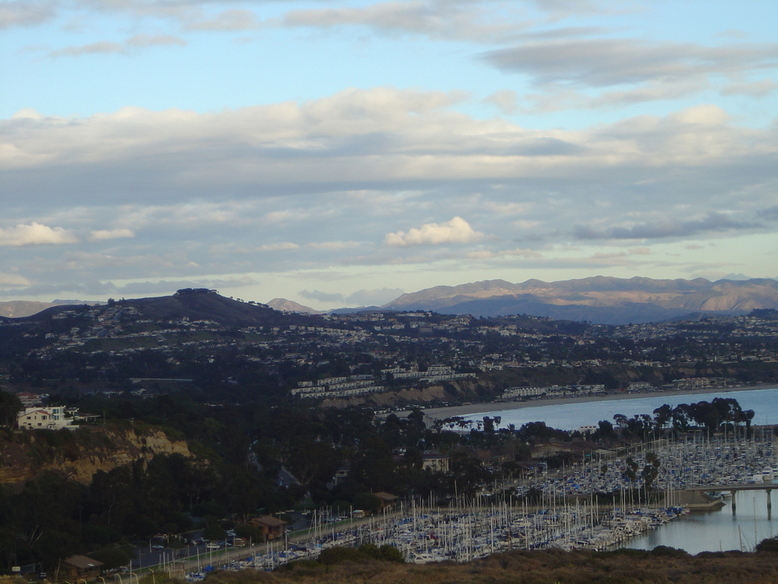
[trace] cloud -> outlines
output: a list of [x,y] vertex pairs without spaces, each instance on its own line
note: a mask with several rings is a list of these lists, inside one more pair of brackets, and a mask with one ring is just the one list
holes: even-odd
[[105,41],[100,41],[84,45],[67,47],[49,52],[49,57],[53,58],[62,57],[77,57],[85,55],[104,54],[121,54],[126,52],[126,46],[120,43]]
[[[713,105],[702,105],[663,116],[640,116],[574,130],[530,130],[504,119],[480,119],[461,113],[457,95],[380,87],[369,90],[349,90],[308,102],[290,102],[205,113],[180,110],[153,111],[135,107],[86,117],[60,118],[31,113],[0,121],[4,225],[29,224],[29,217],[81,236],[83,251],[103,252],[104,258],[51,258],[38,274],[92,269],[101,278],[128,278],[133,274],[176,277],[310,268],[316,265],[381,266],[463,261],[466,252],[501,253],[474,227],[488,225],[488,235],[521,248],[536,246],[528,241],[593,241],[621,237],[632,240],[691,229],[701,225],[676,225],[715,213],[758,230],[754,210],[769,207],[774,199],[776,129],[738,126],[738,118]],[[123,240],[121,246],[88,238],[93,231],[112,231],[104,226],[120,226],[144,237]],[[184,257],[157,258],[150,249],[186,249]],[[744,230],[720,226],[716,232],[729,236]],[[21,261],[39,261],[32,251]]]
[[300,248],[299,244],[288,242],[281,242],[279,243],[266,244],[259,247],[258,251],[262,252],[273,251],[278,251],[295,250]]
[[369,27],[374,34],[383,34],[392,36],[412,34],[437,39],[455,39],[490,44],[515,38],[519,32],[529,26],[529,22],[512,20],[508,14],[487,15],[478,2],[460,1],[411,0],[403,2],[398,1],[380,2],[363,7],[311,9],[290,11],[283,17],[282,24],[288,27],[307,27],[328,29],[347,26]]
[[72,244],[77,243],[78,239],[74,234],[62,228],[58,227],[52,228],[34,221],[27,225],[21,224],[11,228],[0,228],[0,246],[15,247],[37,245],[55,245]]
[[763,210],[758,213],[758,217],[762,219],[773,220],[778,220],[778,205],[776,205]]
[[26,278],[17,274],[0,272],[0,286],[19,287],[24,286],[28,286],[32,284],[32,282]]
[[186,46],[188,42],[178,37],[170,35],[158,35],[138,34],[126,39],[126,45],[134,47],[172,46]]
[[43,1],[27,0],[17,0],[15,1],[5,1],[0,3],[0,30],[18,26],[34,26],[47,21],[54,17],[55,13],[55,2],[48,0]]
[[134,231],[124,228],[119,229],[107,230],[100,230],[92,231],[90,237],[90,241],[98,241],[122,238],[131,238],[135,236]]
[[261,26],[253,12],[248,10],[233,9],[223,11],[212,17],[191,22],[183,26],[184,30],[195,31],[214,31],[218,32],[255,30]]
[[483,238],[483,234],[475,231],[462,217],[455,217],[448,222],[439,224],[435,223],[428,223],[419,228],[411,228],[408,232],[400,231],[393,233],[389,233],[385,236],[384,243],[392,247],[403,247],[425,245],[457,244],[474,242]]
[[687,236],[703,232],[716,232],[736,230],[748,230],[763,227],[759,224],[751,222],[738,222],[721,213],[712,212],[702,219],[682,222],[675,220],[668,220],[660,222],[639,224],[629,227],[617,227],[601,228],[579,225],[574,228],[574,235],[580,239],[656,239]]
[[556,85],[600,88],[628,84],[643,84],[653,82],[689,83],[690,80],[707,78],[712,75],[740,76],[747,72],[776,67],[778,44],[741,44],[718,47],[707,47],[690,43],[658,42],[646,42],[633,39],[571,39],[529,43],[482,53],[481,60],[506,73],[518,73],[530,76],[535,83],[552,88]]
[[316,290],[309,291],[307,290],[301,290],[298,294],[302,297],[308,299],[326,303],[346,303],[345,295],[338,293],[329,293]]
[[381,306],[395,299],[406,292],[403,289],[382,287],[378,289],[365,289],[359,290],[349,295],[346,299],[348,306]]
[[481,250],[467,253],[466,255],[467,259],[484,260],[503,258],[517,258],[515,257],[526,259],[541,259],[545,256],[539,252],[533,249],[515,248],[516,249],[500,250],[495,251],[489,250]]
[[722,89],[721,94],[726,96],[735,95],[744,95],[754,97],[763,97],[768,95],[775,91],[778,85],[775,81],[765,79],[757,81],[751,82],[730,84]]
[[377,289],[361,289],[349,295],[345,295],[340,293],[330,293],[317,290],[304,290],[297,292],[303,298],[329,304],[337,303],[341,306],[381,306],[393,300],[404,293],[404,290],[397,288],[389,288],[385,287]]
[[517,95],[515,91],[509,90],[501,90],[487,97],[484,101],[497,107],[503,114],[514,114],[517,110]]
[[49,52],[49,57],[53,58],[62,57],[77,57],[86,55],[105,54],[127,54],[135,51],[139,49],[158,46],[187,46],[186,41],[178,37],[167,35],[155,35],[140,34],[127,38],[124,42],[120,43],[105,41],[100,41],[79,46],[73,46],[55,50]]
[[187,288],[206,288],[213,289],[242,287],[258,283],[255,279],[250,277],[240,277],[238,278],[208,278],[152,281],[140,281],[118,286],[114,286],[115,293],[119,294],[134,295],[144,295],[161,293],[164,294],[170,294],[180,289]]
[[335,251],[349,249],[359,247],[364,244],[354,241],[314,241],[306,244],[306,248],[313,249],[318,249],[330,251]]

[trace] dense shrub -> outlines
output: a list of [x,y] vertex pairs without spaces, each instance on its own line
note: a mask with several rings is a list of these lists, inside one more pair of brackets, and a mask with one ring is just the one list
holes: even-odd
[[378,547],[373,544],[365,544],[357,548],[352,548],[337,546],[323,550],[319,557],[319,563],[326,565],[331,565],[346,561],[351,561],[355,562],[359,561],[372,560],[396,562],[405,562],[402,554],[396,547],[389,545],[385,545]]

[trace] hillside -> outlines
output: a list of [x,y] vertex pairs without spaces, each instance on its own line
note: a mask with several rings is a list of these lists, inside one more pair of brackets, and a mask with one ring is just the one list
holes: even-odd
[[288,583],[355,584],[495,584],[592,584],[597,583],[640,584],[773,584],[778,576],[778,554],[768,552],[752,553],[730,552],[689,555],[682,551],[660,547],[653,551],[621,550],[610,552],[566,552],[559,550],[517,551],[494,555],[485,559],[464,564],[446,563],[418,565],[374,561],[340,563],[332,565],[321,565],[312,561],[304,561],[289,569],[281,569],[270,574],[251,571],[213,573],[206,580],[206,584],[284,584]]
[[90,337],[93,345],[104,341],[107,349],[111,349],[109,340],[115,331],[123,327],[131,327],[138,336],[137,345],[143,345],[142,334],[150,334],[157,330],[167,330],[169,323],[183,324],[198,323],[202,329],[210,323],[224,329],[235,327],[269,327],[308,322],[308,316],[282,313],[262,304],[231,299],[205,289],[184,289],[171,296],[112,301],[103,305],[91,306],[86,304],[72,305],[56,305],[30,316],[12,319],[0,317],[0,324],[7,325],[0,336],[0,353],[14,351],[20,354],[51,344],[47,340],[54,336],[64,338],[68,336],[77,338]]
[[15,487],[48,471],[56,471],[81,484],[89,484],[95,472],[100,471],[108,472],[118,467],[132,463],[139,459],[149,460],[160,454],[179,454],[187,458],[193,457],[185,440],[171,437],[158,428],[137,424],[115,422],[105,426],[85,426],[75,431],[45,432],[21,432],[0,434],[0,485]]
[[769,279],[756,279],[741,281],[722,280],[713,282],[700,278],[692,280],[658,280],[637,277],[628,279],[598,276],[589,278],[548,283],[533,279],[516,285],[503,280],[493,280],[453,286],[439,286],[403,295],[383,307],[387,310],[429,310],[441,313],[492,317],[514,314],[527,314],[558,319],[588,321],[603,324],[617,324],[655,322],[697,313],[724,314],[745,314],[754,309],[778,308],[778,281]]

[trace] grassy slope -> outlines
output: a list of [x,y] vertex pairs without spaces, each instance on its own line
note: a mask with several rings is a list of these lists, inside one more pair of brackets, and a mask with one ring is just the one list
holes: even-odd
[[648,583],[709,584],[773,584],[778,582],[778,553],[743,553],[737,552],[707,553],[690,556],[675,550],[664,553],[661,549],[653,552],[626,550],[605,553],[587,552],[565,552],[558,550],[497,554],[487,559],[466,564],[447,563],[422,565],[407,565],[382,562],[346,563],[328,567],[306,562],[290,570],[272,573],[224,572],[213,574],[206,580],[210,584],[244,584],[265,583],[269,584],[308,583],[334,584],[338,583],[403,584],[552,584],[588,584],[593,583],[626,584]]

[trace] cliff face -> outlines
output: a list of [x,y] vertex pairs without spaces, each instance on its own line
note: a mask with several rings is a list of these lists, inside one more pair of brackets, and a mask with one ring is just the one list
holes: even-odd
[[89,484],[97,470],[109,471],[142,458],[148,460],[160,454],[179,454],[189,458],[194,458],[185,440],[170,437],[159,428],[129,425],[117,426],[92,426],[80,428],[75,431],[23,431],[7,432],[0,435],[0,484],[13,488],[45,471],[57,471],[82,484]]

